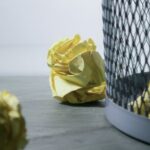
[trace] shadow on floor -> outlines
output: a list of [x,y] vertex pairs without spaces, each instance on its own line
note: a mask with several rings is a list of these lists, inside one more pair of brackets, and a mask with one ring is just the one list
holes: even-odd
[[100,100],[102,101],[91,102],[83,104],[76,104],[64,103],[60,103],[63,105],[67,105],[73,107],[105,107],[106,103],[105,105],[105,100]]

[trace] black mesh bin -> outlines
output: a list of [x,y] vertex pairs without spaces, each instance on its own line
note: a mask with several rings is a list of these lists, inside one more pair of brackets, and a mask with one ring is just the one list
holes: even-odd
[[103,0],[103,26],[104,40],[106,68],[107,84],[107,105],[105,110],[107,119],[115,126],[122,131],[136,138],[145,142],[150,143],[150,0]]

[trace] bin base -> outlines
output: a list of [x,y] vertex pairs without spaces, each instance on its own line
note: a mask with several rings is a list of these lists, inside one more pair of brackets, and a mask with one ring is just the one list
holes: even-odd
[[116,104],[111,100],[110,99],[106,99],[106,106],[105,111],[106,117],[110,123],[116,127],[120,130],[129,135],[137,139],[147,143],[150,144],[150,119],[146,118],[146,117],[135,114],[133,112],[129,112],[129,111],[121,107]]

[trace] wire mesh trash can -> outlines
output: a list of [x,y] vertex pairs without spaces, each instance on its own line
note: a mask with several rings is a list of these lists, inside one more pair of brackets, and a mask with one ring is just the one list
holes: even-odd
[[103,29],[104,37],[105,57],[106,65],[105,65],[107,80],[107,97],[106,103],[107,103],[105,111],[107,119],[115,126],[122,131],[133,137],[148,143],[150,143],[150,0],[103,0]]

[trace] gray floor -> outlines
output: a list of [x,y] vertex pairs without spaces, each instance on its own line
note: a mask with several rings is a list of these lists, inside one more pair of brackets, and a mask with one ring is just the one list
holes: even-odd
[[57,101],[53,99],[49,88],[48,77],[0,77],[0,90],[6,89],[16,94],[19,98],[23,107],[23,113],[26,119],[28,134],[29,143],[26,147],[26,150],[118,150],[150,150],[150,146],[129,137],[119,131],[110,125],[107,121],[104,116],[104,109],[100,103],[96,103],[91,105],[81,106],[69,106],[61,104]]

